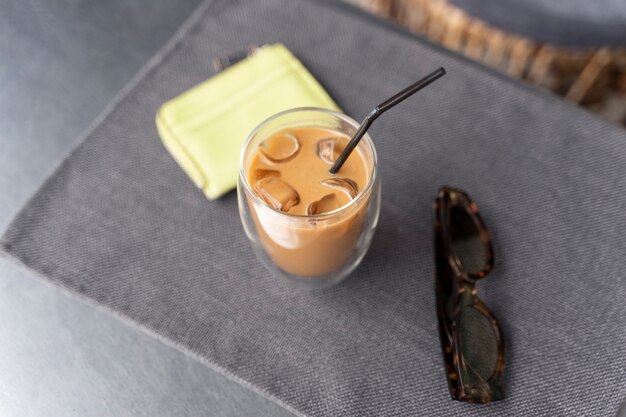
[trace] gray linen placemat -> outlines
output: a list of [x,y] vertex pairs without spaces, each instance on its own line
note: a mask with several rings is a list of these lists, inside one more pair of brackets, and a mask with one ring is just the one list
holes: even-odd
[[[223,1],[206,2],[178,34],[144,70],[22,210],[1,240],[4,252],[56,284],[125,318],[301,415],[556,416],[611,416],[626,393],[626,256],[626,133],[569,104],[513,83],[397,30],[332,4],[301,0]],[[208,202],[165,151],[155,131],[154,117],[159,105],[212,75],[211,58],[242,49],[250,43],[265,43],[282,41],[300,58],[348,114],[361,118],[377,102],[442,64],[450,74],[378,120],[372,131],[379,155],[383,189],[382,218],[370,252],[353,276],[336,288],[320,292],[301,291],[278,282],[256,260],[240,226],[234,192],[215,202]],[[438,186],[445,183],[465,188],[474,197],[495,237],[496,269],[478,290],[502,323],[507,349],[506,400],[484,407],[450,401],[438,342],[434,299],[431,206]]]

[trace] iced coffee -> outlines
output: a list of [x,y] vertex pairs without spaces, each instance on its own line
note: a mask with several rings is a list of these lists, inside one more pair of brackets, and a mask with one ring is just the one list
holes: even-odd
[[375,155],[364,151],[363,147],[355,149],[337,174],[330,174],[329,170],[349,141],[348,133],[324,126],[308,125],[304,124],[276,129],[252,145],[243,170],[248,189],[247,206],[255,232],[254,237],[274,264],[288,274],[300,277],[323,277],[341,269],[351,260],[357,263],[365,252],[371,236],[364,235],[364,227],[374,230],[375,220],[366,221],[369,212],[372,217],[370,199],[379,197],[371,195]]

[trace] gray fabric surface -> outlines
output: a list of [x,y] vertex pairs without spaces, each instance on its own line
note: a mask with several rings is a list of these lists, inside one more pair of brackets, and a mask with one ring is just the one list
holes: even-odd
[[[184,36],[170,43],[28,203],[2,238],[3,251],[52,281],[135,322],[167,342],[203,359],[205,363],[304,415],[554,416],[614,415],[626,392],[626,323],[625,242],[626,132],[566,103],[517,85],[388,27],[331,6],[302,0],[224,1],[210,1],[193,19]],[[256,43],[283,41],[302,60],[348,114],[361,118],[371,106],[441,64],[448,68],[448,76],[379,119],[371,132],[378,149],[383,189],[383,205],[379,227],[368,257],[349,279],[331,291],[306,292],[285,285],[270,277],[253,255],[240,226],[234,194],[208,203],[162,148],[153,123],[158,105],[211,75],[210,58]],[[495,237],[496,268],[478,291],[502,322],[507,348],[506,400],[485,407],[450,401],[437,336],[434,300],[431,207],[438,186],[446,183],[464,188],[474,197]]]
[[[169,417],[192,416],[215,417],[294,417],[288,411],[207,367],[199,365],[197,360],[162,343],[144,332],[51,286],[48,280],[32,279],[33,273],[0,256],[0,417]],[[0,234],[70,146],[119,91],[176,31],[201,1],[195,0],[135,0],[113,1],[76,0],[0,0]]]
[[449,0],[454,4],[465,10],[470,14],[506,31],[514,32],[538,41],[574,46],[626,46],[626,2],[622,0],[607,0],[597,1],[573,0]]

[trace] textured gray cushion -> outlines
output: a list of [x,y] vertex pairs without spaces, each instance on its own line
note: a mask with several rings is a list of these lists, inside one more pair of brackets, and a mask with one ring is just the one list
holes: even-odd
[[626,46],[626,0],[602,0],[598,1],[578,0],[449,0],[454,4],[466,10],[469,14],[507,31],[514,32],[538,41],[574,46]]
[[[300,0],[224,1],[208,1],[176,37],[139,75],[20,213],[1,240],[5,253],[57,284],[142,326],[145,330],[302,415],[487,416],[613,415],[626,392],[626,285],[624,281],[626,242],[626,132],[568,104],[514,83],[393,29],[334,4]],[[379,119],[371,131],[378,148],[384,199],[379,227],[369,254],[353,276],[334,289],[310,293],[290,287],[270,277],[253,255],[240,226],[234,193],[209,203],[162,148],[153,123],[158,105],[212,75],[210,59],[255,43],[283,41],[315,75],[348,114],[361,118],[378,102],[442,64],[450,74]],[[464,188],[475,198],[495,238],[496,269],[479,287],[480,295],[502,321],[507,350],[506,400],[485,407],[450,401],[437,334],[434,299],[431,206],[438,186],[446,183]]]

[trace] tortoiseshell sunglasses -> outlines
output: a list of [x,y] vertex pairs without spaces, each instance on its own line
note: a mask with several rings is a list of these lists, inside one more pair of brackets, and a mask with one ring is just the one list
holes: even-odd
[[502,334],[496,319],[487,307],[476,295],[476,281],[487,276],[493,267],[494,257],[490,234],[480,216],[476,205],[464,191],[445,186],[439,190],[435,205],[436,294],[440,337],[451,395],[454,400],[478,403],[486,403],[503,398],[502,379],[504,364],[504,354]]

